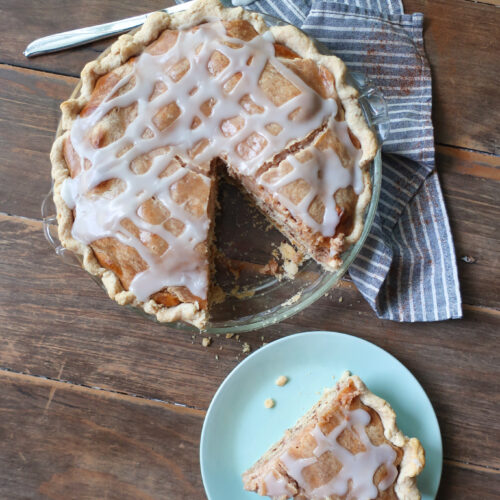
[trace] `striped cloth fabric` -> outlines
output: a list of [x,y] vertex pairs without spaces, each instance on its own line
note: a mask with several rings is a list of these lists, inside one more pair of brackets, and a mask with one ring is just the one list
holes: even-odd
[[246,5],[249,9],[271,14],[301,28],[345,61],[352,71],[364,73],[383,93],[388,105],[391,130],[383,145],[383,176],[379,206],[372,229],[361,252],[349,269],[350,276],[359,290],[380,318],[398,321],[435,321],[462,317],[461,299],[453,241],[439,181],[435,168],[433,127],[431,117],[432,98],[431,77],[422,39],[423,14],[404,15],[401,0],[260,0],[256,1],[232,0],[234,5]]

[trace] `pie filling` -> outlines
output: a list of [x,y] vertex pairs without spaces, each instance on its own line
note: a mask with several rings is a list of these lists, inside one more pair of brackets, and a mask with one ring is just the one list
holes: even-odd
[[241,20],[223,21],[215,20],[184,29],[166,30],[140,54],[101,77],[97,82],[88,102],[73,122],[63,147],[64,157],[71,175],[62,183],[61,196],[73,214],[72,237],[92,248],[101,265],[117,274],[124,288],[130,290],[140,302],[146,302],[164,289],[173,291],[174,302],[156,296],[160,304],[174,305],[180,301],[197,301],[206,305],[209,283],[209,234],[213,219],[215,183],[214,162],[222,160],[230,173],[255,199],[258,205],[297,243],[319,262],[333,269],[342,247],[335,237],[350,234],[355,203],[366,187],[366,171],[359,142],[348,127],[332,74],[313,61],[299,58],[295,53],[275,41],[270,31],[258,34],[249,22]]

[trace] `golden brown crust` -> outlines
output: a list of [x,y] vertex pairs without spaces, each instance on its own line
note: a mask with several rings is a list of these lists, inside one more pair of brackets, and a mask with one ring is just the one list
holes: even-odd
[[[216,0],[200,1],[192,5],[188,10],[171,15],[160,12],[150,15],[142,27],[134,35],[122,35],[102,57],[86,65],[81,74],[81,88],[78,96],[62,103],[62,134],[55,140],[51,153],[54,199],[57,209],[60,240],[65,247],[83,257],[83,267],[92,274],[100,277],[110,297],[121,304],[129,304],[143,308],[147,313],[155,314],[158,320],[168,322],[182,320],[199,327],[204,325],[207,317],[206,304],[199,301],[176,303],[183,296],[174,290],[161,291],[146,303],[140,303],[132,293],[126,289],[118,273],[111,270],[113,266],[103,254],[99,255],[98,243],[91,246],[82,244],[73,238],[71,232],[73,217],[72,211],[67,207],[61,195],[62,183],[70,176],[71,164],[67,159],[71,152],[67,145],[72,124],[80,113],[88,114],[99,104],[99,100],[131,66],[134,57],[140,55],[147,47],[147,51],[164,50],[175,41],[175,35],[169,31],[185,25],[196,26],[208,18],[216,18],[225,21],[248,21],[253,28],[245,34],[242,23],[237,26],[239,37],[251,39],[255,32],[262,33],[268,29],[261,15],[246,11],[240,8],[226,9]],[[293,64],[294,57],[310,58],[320,67],[325,68],[333,75],[337,92],[344,109],[348,126],[361,143],[364,152],[362,162],[365,167],[365,189],[358,200],[350,234],[345,237],[345,242],[349,244],[357,239],[362,230],[364,209],[370,198],[370,185],[367,165],[374,155],[377,147],[373,134],[364,121],[355,90],[345,83],[345,65],[336,56],[320,56],[309,37],[292,26],[270,28],[276,40],[277,55]],[[114,138],[98,136],[99,146]],[[133,113],[133,109],[126,111]]]
[[369,390],[359,377],[355,375],[350,375],[346,372],[342,377],[339,383],[345,383],[349,380],[352,380],[360,392],[360,397],[362,402],[377,412],[380,417],[384,427],[384,436],[393,444],[399,447],[403,450],[403,454],[398,477],[396,482],[395,491],[399,500],[419,500],[421,496],[416,483],[417,477],[423,469],[425,462],[425,453],[421,444],[417,438],[410,438],[404,435],[398,428],[396,422],[396,415],[389,403],[369,391]]

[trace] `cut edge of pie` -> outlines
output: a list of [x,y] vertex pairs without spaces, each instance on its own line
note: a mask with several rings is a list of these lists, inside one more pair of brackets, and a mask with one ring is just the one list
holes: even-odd
[[[346,66],[339,58],[320,54],[309,37],[293,26],[268,27],[260,15],[240,8],[225,8],[216,0],[199,1],[187,10],[170,15],[160,12],[150,15],[142,27],[133,35],[122,35],[111,47],[107,54],[85,66],[81,75],[81,88],[78,96],[68,100],[61,105],[62,115],[62,133],[53,144],[51,155],[54,200],[57,210],[59,238],[63,246],[82,257],[84,269],[100,278],[110,298],[122,305],[132,305],[142,308],[146,313],[155,315],[159,322],[184,321],[202,329],[208,318],[207,305],[195,300],[166,305],[151,299],[141,302],[130,290],[126,289],[115,272],[102,266],[90,246],[74,238],[72,234],[73,220],[72,210],[66,203],[61,192],[64,181],[71,176],[64,154],[64,145],[70,134],[71,128],[82,110],[90,100],[98,79],[129,61],[133,57],[139,55],[165,30],[198,25],[210,18],[224,21],[243,20],[248,21],[259,34],[270,31],[276,43],[280,43],[294,52],[301,58],[310,59],[329,70],[335,79],[334,87],[345,112],[345,122],[361,144],[362,156],[359,163],[362,170],[364,189],[358,196],[354,209],[351,233],[342,238],[342,248],[346,248],[356,241],[362,232],[364,211],[371,197],[371,184],[368,166],[375,156],[378,147],[376,139],[366,122],[357,99],[359,93],[346,83]],[[304,245],[293,236],[274,215],[268,213],[277,226],[296,244],[304,250]],[[336,255],[331,262],[323,265],[330,270],[335,269],[341,262]],[[287,149],[293,148],[293,143],[289,143]],[[211,242],[207,242],[209,252]]]
[[[316,437],[327,440],[342,423],[342,418],[351,408],[362,409],[370,413],[370,419],[367,425],[382,426],[384,442],[398,451],[394,463],[398,474],[385,489],[393,489],[394,495],[386,498],[396,498],[400,500],[417,500],[421,498],[416,481],[425,464],[425,452],[418,439],[405,436],[397,427],[395,413],[388,402],[372,393],[358,376],[345,372],[335,387],[326,390],[320,400],[289,429],[280,440],[273,444],[269,449],[255,464],[242,474],[245,489],[276,500],[284,500],[289,497],[305,499],[316,498],[331,498],[324,494],[326,485],[317,479],[327,474],[330,481],[334,480],[341,472],[343,466],[341,461],[336,465],[335,452],[328,449],[315,453],[316,463],[307,462],[315,446],[321,447]],[[344,435],[345,429],[335,437],[335,443],[346,448],[354,454],[359,452],[363,441],[354,429],[352,436]],[[377,490],[377,495],[369,498],[379,498],[380,492],[378,486],[384,478],[391,475],[385,468],[377,480],[377,486],[373,483],[375,474],[370,480]],[[323,494],[316,496],[308,496],[299,482],[305,481],[308,488],[317,488],[318,493],[323,487]],[[289,472],[300,459],[304,460],[299,471],[301,479],[297,480],[297,470]],[[331,492],[332,498],[345,498],[346,492],[337,496]],[[327,455],[326,462],[319,463],[320,458]],[[348,476],[348,471],[344,479],[349,486]],[[325,428],[332,434],[324,435]],[[375,413],[378,417],[379,422],[374,421]],[[370,437],[365,436],[373,444],[370,431]],[[383,464],[375,472],[384,468]],[[353,428],[346,426],[349,431]],[[312,469],[317,465],[318,469]]]

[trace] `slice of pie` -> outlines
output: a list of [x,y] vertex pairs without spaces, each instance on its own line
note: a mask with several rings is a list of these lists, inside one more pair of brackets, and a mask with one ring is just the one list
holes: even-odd
[[413,500],[420,499],[416,478],[425,465],[424,451],[418,439],[405,437],[396,425],[396,416],[389,404],[369,391],[359,377],[345,373],[334,388],[326,391],[320,400],[276,443],[249,469],[242,475],[245,489],[276,500],[295,498],[303,500],[348,500],[388,499]]
[[217,0],[198,1],[186,11],[170,15],[155,12],[135,35],[122,35],[108,53],[83,68],[80,95],[63,103],[62,133],[55,142],[51,154],[55,199],[62,245],[83,257],[83,266],[94,275],[100,276],[111,298],[122,304],[134,304],[165,322],[182,320],[203,328],[210,302],[211,249],[217,185],[215,166],[221,163],[266,215],[302,251],[331,271],[341,264],[341,253],[359,238],[363,224],[363,212],[372,195],[368,168],[377,150],[376,138],[364,120],[357,98],[357,92],[345,83],[345,66],[337,57],[320,55],[309,38],[293,26],[267,27],[260,15],[239,8],[225,9]]

